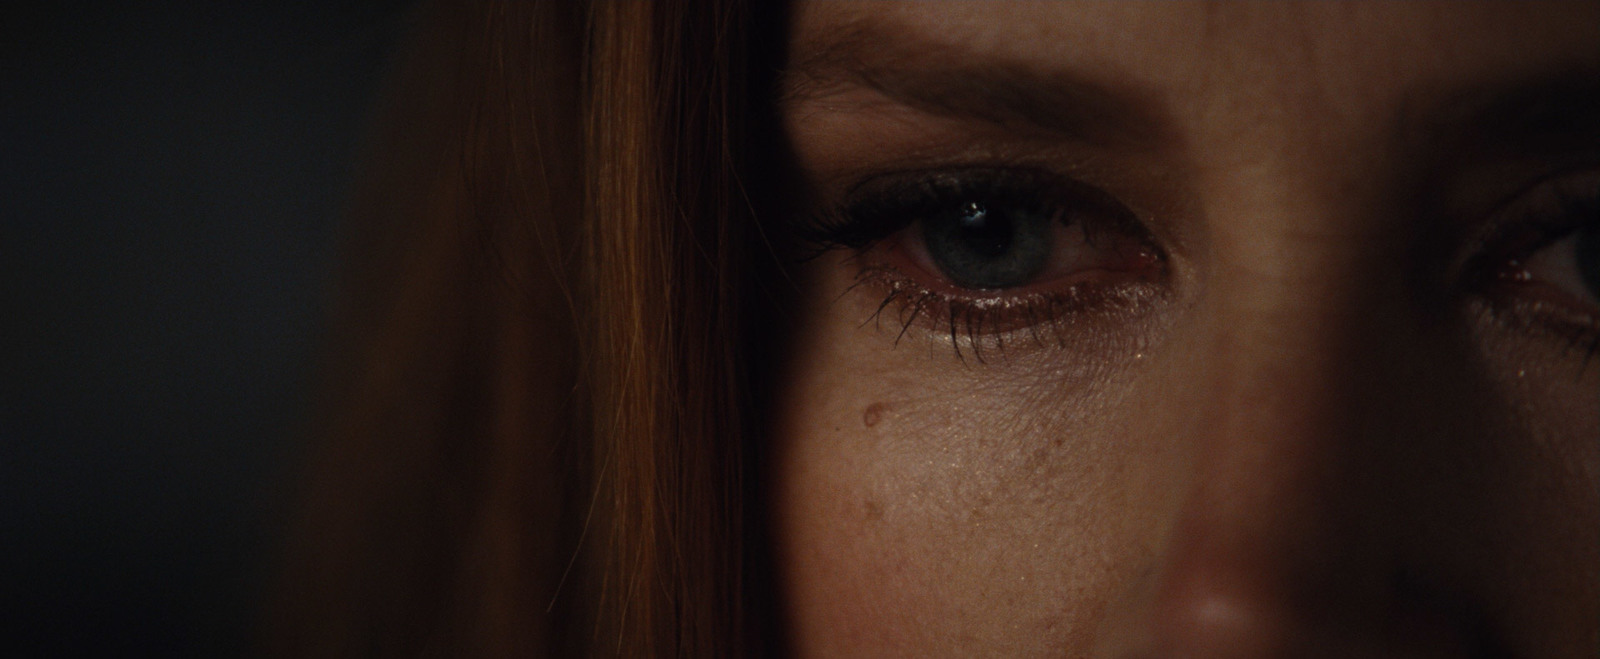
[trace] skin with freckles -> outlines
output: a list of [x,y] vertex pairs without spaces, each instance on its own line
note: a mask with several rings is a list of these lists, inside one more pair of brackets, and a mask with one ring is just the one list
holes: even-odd
[[[1600,175],[1600,3],[801,3],[795,7],[780,109],[808,215],[896,223],[867,238],[833,241],[797,270],[803,289],[775,424],[772,497],[787,633],[798,656],[1343,657],[1596,657],[1600,648],[1600,300],[1579,276],[1571,233],[1593,230]],[[965,288],[950,259],[934,241],[927,225],[985,220],[974,209],[1095,230],[1009,286]]]

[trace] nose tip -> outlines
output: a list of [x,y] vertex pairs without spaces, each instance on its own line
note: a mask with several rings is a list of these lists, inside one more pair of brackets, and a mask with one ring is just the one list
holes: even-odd
[[[1174,348],[1213,356],[1198,363],[1171,361],[1171,391],[1194,415],[1162,437],[1175,459],[1146,555],[1140,557],[1103,614],[1093,655],[1099,659],[1273,659],[1287,657],[1501,657],[1536,646],[1516,634],[1518,622],[1486,570],[1506,568],[1499,555],[1478,549],[1485,529],[1499,529],[1483,478],[1475,469],[1494,429],[1477,413],[1444,404],[1480,400],[1466,385],[1478,376],[1463,368],[1451,341],[1401,313],[1357,321],[1299,306],[1301,298],[1283,297],[1283,306],[1245,315],[1229,326],[1221,315],[1201,318],[1192,344]],[[1382,308],[1390,298],[1365,290],[1341,299],[1338,290],[1315,298],[1340,309]],[[1240,308],[1267,305],[1271,294],[1240,286]],[[1430,393],[1412,398],[1392,395],[1409,387]]]
[[1350,572],[1336,583],[1314,578],[1320,585],[1309,588],[1288,587],[1296,578],[1277,571],[1286,565],[1272,565],[1270,560],[1227,561],[1200,553],[1174,562],[1140,599],[1134,618],[1115,621],[1104,637],[1098,659],[1185,659],[1390,658],[1495,658],[1511,656],[1473,607],[1412,583],[1366,579]]
[[1230,583],[1224,580],[1203,577],[1188,579],[1168,587],[1156,606],[1151,626],[1154,655],[1159,657],[1230,658],[1245,658],[1291,656],[1296,639],[1288,630],[1293,626],[1285,619],[1283,607],[1268,605],[1268,599],[1237,579]]
[[1270,566],[1271,558],[1235,544],[1225,549],[1218,543],[1201,540],[1190,545],[1145,586],[1148,590],[1136,598],[1144,603],[1136,607],[1132,620],[1119,620],[1115,635],[1122,645],[1099,655],[1108,659],[1171,659],[1180,657],[1198,659],[1256,659],[1305,656],[1318,645],[1310,635],[1314,629],[1313,608],[1295,600],[1295,595],[1284,580],[1269,578],[1286,566]]

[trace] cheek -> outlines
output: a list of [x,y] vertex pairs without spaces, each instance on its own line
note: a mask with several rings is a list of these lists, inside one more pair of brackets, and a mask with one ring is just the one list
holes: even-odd
[[[900,653],[1029,655],[1082,646],[1110,599],[1113,584],[1126,584],[1149,565],[1165,503],[1146,498],[1155,489],[1142,482],[1164,476],[1139,456],[1151,448],[1131,423],[1129,386],[1098,379],[1096,387],[1022,364],[963,365],[944,344],[909,341],[893,347],[894,328],[857,327],[855,323],[824,320],[802,330],[776,430],[775,497],[779,552],[792,635],[803,656],[875,656]],[[811,318],[854,318],[836,309]]]

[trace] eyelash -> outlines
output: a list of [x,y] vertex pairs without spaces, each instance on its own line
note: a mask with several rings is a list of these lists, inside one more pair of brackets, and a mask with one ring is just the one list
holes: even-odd
[[[974,168],[952,171],[904,172],[867,180],[847,193],[845,203],[800,221],[798,228],[800,243],[811,247],[811,259],[834,250],[848,250],[859,269],[851,290],[861,287],[880,289],[885,296],[864,324],[881,322],[884,312],[893,310],[897,317],[896,345],[919,319],[932,320],[935,330],[947,335],[957,357],[964,360],[963,342],[979,362],[985,361],[985,350],[1004,352],[1009,338],[1023,333],[1037,345],[1066,345],[1066,331],[1077,321],[1110,315],[1136,314],[1158,298],[1164,288],[1151,281],[1165,278],[1166,257],[1134,214],[1105,192],[1048,173],[1024,169]],[[1010,289],[966,289],[945,281],[928,285],[882,254],[872,261],[875,246],[895,247],[885,242],[929,215],[973,199],[1014,211],[1042,213],[1083,232],[1087,245],[1095,246],[1111,238],[1135,241],[1151,263],[1150,273],[1116,282],[1079,281],[1047,290],[1027,291],[1026,285]]]

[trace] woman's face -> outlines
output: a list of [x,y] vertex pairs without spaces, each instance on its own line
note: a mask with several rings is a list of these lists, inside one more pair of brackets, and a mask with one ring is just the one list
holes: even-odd
[[779,405],[774,499],[789,635],[802,656],[1362,657],[1367,656],[1594,657],[1600,648],[1600,329],[1596,252],[1600,219],[1600,4],[1222,3],[1011,4],[799,2],[780,109],[805,193],[794,220],[822,252],[799,269],[804,296]]

